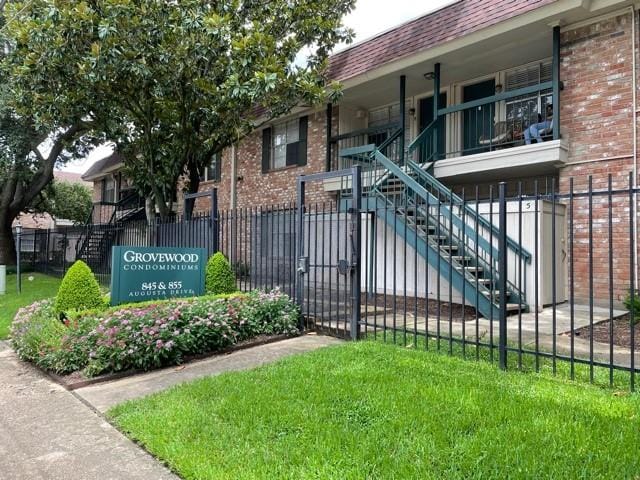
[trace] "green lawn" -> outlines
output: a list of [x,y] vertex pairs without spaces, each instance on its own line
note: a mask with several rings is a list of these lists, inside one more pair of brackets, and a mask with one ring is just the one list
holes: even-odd
[[300,355],[252,371],[231,373],[186,384],[153,396],[116,407],[108,413],[117,425],[186,479],[397,479],[542,478],[637,479],[640,474],[640,397],[532,373],[502,372],[486,362],[475,362],[435,353],[371,342],[360,342]]
[[[61,279],[56,278],[37,273],[28,273],[22,275],[22,293],[17,295],[16,275],[7,275],[7,294],[0,297],[0,339],[6,338],[9,333],[9,328],[14,316],[18,309],[39,300],[52,297],[56,295]],[[28,279],[33,276],[33,281]]]

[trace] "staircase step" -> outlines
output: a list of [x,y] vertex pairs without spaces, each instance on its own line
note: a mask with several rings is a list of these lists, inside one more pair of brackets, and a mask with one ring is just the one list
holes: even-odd
[[484,268],[483,267],[473,266],[466,266],[464,267],[456,267],[456,269],[460,270],[463,268],[464,268],[464,270],[469,272],[476,273],[483,272],[484,270]]
[[[483,292],[484,295],[488,297],[491,295],[494,301],[499,301],[499,294],[500,294],[499,290],[494,290],[492,293],[492,294],[489,292]],[[507,291],[507,298],[509,298],[511,294],[511,292],[509,291]]]
[[437,242],[443,247],[447,247],[451,246],[451,247],[455,246],[458,247],[455,245],[449,245],[448,243],[450,240],[448,236],[444,235],[431,234],[430,233],[429,238]]
[[527,307],[526,305],[522,305],[515,303],[508,303],[506,307],[506,308],[508,312],[512,312],[522,310],[523,312],[525,311]]
[[426,225],[426,232],[425,229],[425,225],[419,225],[419,235],[422,237],[431,235],[435,234],[436,230],[435,226],[430,225]]

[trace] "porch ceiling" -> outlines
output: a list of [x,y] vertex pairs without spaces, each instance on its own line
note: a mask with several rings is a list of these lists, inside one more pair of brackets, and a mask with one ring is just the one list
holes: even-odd
[[[449,53],[437,60],[441,63],[441,86],[446,86],[491,74],[495,72],[552,56],[552,29],[548,26],[529,26],[517,32],[510,32],[498,38],[492,38]],[[433,71],[434,62],[424,62],[370,81],[353,88],[345,90],[342,101],[359,107],[368,108],[397,101],[399,93],[399,75],[404,74],[407,78],[407,96],[419,95],[432,90],[432,81],[424,79],[424,74]]]
[[[383,105],[397,101],[399,94],[399,76],[403,74],[407,77],[406,93],[408,97],[427,93],[432,90],[432,81],[424,79],[424,74],[432,71],[435,63],[441,63],[441,86],[445,86],[463,82],[552,56],[552,23],[557,22],[564,24],[574,23],[621,7],[619,1],[614,5],[602,8],[595,12],[580,7],[563,12],[562,16],[549,17],[496,34],[486,36],[481,39],[428,60],[417,61],[380,76],[380,71],[373,71],[362,76],[362,81],[353,87],[346,83],[342,102],[356,107],[367,108]],[[424,58],[429,54],[416,54]]]

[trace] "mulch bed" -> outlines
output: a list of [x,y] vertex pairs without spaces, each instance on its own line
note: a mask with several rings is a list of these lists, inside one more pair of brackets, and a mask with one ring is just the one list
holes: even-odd
[[[146,371],[138,370],[128,370],[128,371],[104,374],[94,377],[86,377],[80,372],[76,372],[66,375],[58,375],[50,372],[46,372],[52,379],[68,390],[73,390],[95,384],[107,382],[148,372],[153,370]],[[173,369],[177,371],[184,369],[186,364],[216,356],[226,355],[241,350],[283,340],[292,337],[288,335],[261,335],[238,343],[226,349],[199,355],[188,356],[184,358],[184,362],[180,365],[166,366],[154,370]]]
[[[430,318],[437,316],[439,302],[440,321],[448,321],[451,312],[453,322],[460,323],[475,320],[476,310],[472,307],[459,304],[428,299],[428,313]],[[417,316],[424,317],[427,312],[427,300],[423,298],[408,296],[406,298],[406,312],[415,316],[417,310]],[[386,309],[391,310],[395,308],[396,313],[400,315],[405,313],[405,296],[395,296],[395,305],[394,303],[394,295],[386,294]],[[376,294],[373,299],[366,294],[362,294],[361,303],[363,308],[367,306],[371,309],[374,305],[382,311],[385,307],[385,298],[384,294]],[[370,311],[369,316],[374,315]],[[377,315],[383,315],[382,312]]]
[[[630,318],[628,314],[613,320],[613,344],[620,347],[631,348],[631,337]],[[610,335],[611,321],[607,320],[593,325],[593,338],[594,342],[610,344]],[[575,337],[586,340],[590,340],[590,326],[586,326],[574,331]],[[640,353],[640,324],[636,323],[634,327],[634,342],[636,351]]]

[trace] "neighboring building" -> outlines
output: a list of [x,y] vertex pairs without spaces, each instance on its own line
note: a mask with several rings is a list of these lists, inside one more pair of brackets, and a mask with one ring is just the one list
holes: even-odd
[[[586,190],[589,174],[596,189],[606,187],[608,173],[613,174],[613,188],[627,186],[629,171],[637,175],[637,80],[636,76],[638,16],[633,2],[616,0],[461,0],[338,52],[330,58],[330,77],[343,83],[344,94],[339,104],[319,109],[299,109],[248,136],[237,146],[234,159],[229,148],[214,160],[200,187],[202,191],[217,187],[221,209],[295,202],[297,176],[349,167],[368,144],[381,145],[400,127],[404,133],[384,150],[391,160],[413,159],[441,183],[457,192],[479,189],[482,199],[489,196],[489,186],[504,180],[519,180],[530,191],[536,182],[541,191],[555,184],[559,193],[567,193],[571,176],[576,190]],[[116,154],[95,165],[82,178],[94,182],[95,201],[120,199],[126,182],[118,172],[121,164]],[[311,201],[336,201],[344,186],[341,182],[326,182],[306,192]],[[586,228],[574,237],[576,278],[587,275]],[[626,294],[630,270],[623,260],[614,259],[618,301]],[[558,269],[557,301],[566,300],[566,260]],[[527,143],[531,125],[549,121],[540,132],[544,141]],[[628,243],[629,225],[622,225],[617,232],[621,248]],[[587,282],[575,282],[576,298],[588,298]],[[575,208],[574,223],[586,223],[586,208]],[[551,298],[550,286],[544,285],[542,304]],[[560,246],[566,241],[566,227],[557,232]],[[595,234],[604,233],[604,222],[595,225]],[[547,239],[532,239],[530,243],[546,244]],[[622,204],[613,211],[624,217]],[[208,208],[205,202],[196,204],[196,208]],[[559,251],[558,258],[566,258],[565,251]],[[596,288],[606,279],[598,278]]]
[[[73,225],[73,221],[67,219],[55,218],[48,213],[32,213],[22,212],[13,222],[13,228],[19,224],[25,229],[52,229],[61,226],[68,226]],[[59,182],[76,183],[81,184],[89,189],[93,188],[93,184],[82,179],[82,175],[77,173],[58,171],[54,171],[54,179]]]
[[93,206],[92,218],[94,223],[108,223],[116,217],[121,218],[140,218],[144,212],[144,201],[139,196],[132,184],[122,172],[124,165],[123,160],[118,153],[114,153],[93,164],[82,176],[83,181],[92,182],[94,208]]

